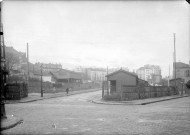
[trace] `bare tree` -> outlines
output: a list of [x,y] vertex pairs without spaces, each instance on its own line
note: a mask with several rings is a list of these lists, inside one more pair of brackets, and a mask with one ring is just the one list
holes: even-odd
[[13,70],[13,67],[17,64],[19,64],[19,55],[13,52],[9,51],[7,51],[6,54],[6,62],[8,70]]

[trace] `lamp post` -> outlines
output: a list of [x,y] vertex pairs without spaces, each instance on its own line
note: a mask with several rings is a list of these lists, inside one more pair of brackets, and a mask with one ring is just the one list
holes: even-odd
[[[0,85],[1,89],[0,87],[1,91],[1,119],[3,119],[7,118],[6,114],[4,101],[5,97],[5,90],[6,80],[6,76],[8,73],[8,69],[7,71],[6,66],[5,51],[5,47],[4,42],[3,31],[2,26],[1,24],[0,39],[0,77],[1,83]],[[0,6],[1,8],[1,4]]]

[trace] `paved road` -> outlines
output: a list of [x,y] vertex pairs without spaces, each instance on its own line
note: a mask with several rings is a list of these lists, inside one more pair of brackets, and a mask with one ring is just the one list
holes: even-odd
[[6,111],[8,115],[14,114],[15,116],[20,117],[24,119],[23,123],[11,129],[6,130],[1,133],[6,134],[60,134],[95,135],[110,134],[114,135],[118,134],[135,135],[139,134],[140,135],[190,135],[190,97],[186,97],[152,104],[144,105],[108,105],[96,104],[88,102],[87,99],[93,96],[101,96],[101,91],[95,91],[97,92],[86,93],[65,97],[50,99],[43,100],[29,103],[13,104],[6,104]]

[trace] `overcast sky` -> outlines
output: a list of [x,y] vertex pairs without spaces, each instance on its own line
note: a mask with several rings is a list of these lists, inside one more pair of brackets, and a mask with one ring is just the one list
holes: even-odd
[[32,63],[39,62],[44,62],[61,63],[64,68],[73,68],[80,65],[83,66],[110,67],[128,67],[130,71],[135,70],[146,64],[152,64],[161,66],[163,76],[168,75],[169,63],[172,71],[173,51],[173,33],[176,32],[176,39],[177,61],[189,63],[190,56],[189,51],[190,53],[190,6],[184,1],[141,1],[84,1],[8,1],[4,1],[2,7],[2,19],[4,27],[5,43],[8,46],[12,46],[19,51],[26,52],[26,43],[29,42],[29,50],[30,60]]

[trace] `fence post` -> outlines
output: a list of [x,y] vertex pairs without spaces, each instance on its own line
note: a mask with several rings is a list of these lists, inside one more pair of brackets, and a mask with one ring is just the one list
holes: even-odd
[[139,99],[141,99],[140,92],[140,86],[136,87],[138,88],[138,95]]
[[19,91],[19,99],[21,99],[21,91],[20,84],[17,84]]
[[182,84],[182,89],[181,87],[182,92],[181,90],[181,96],[183,96],[183,82]]
[[104,82],[103,80],[102,89],[102,99],[104,96]]

